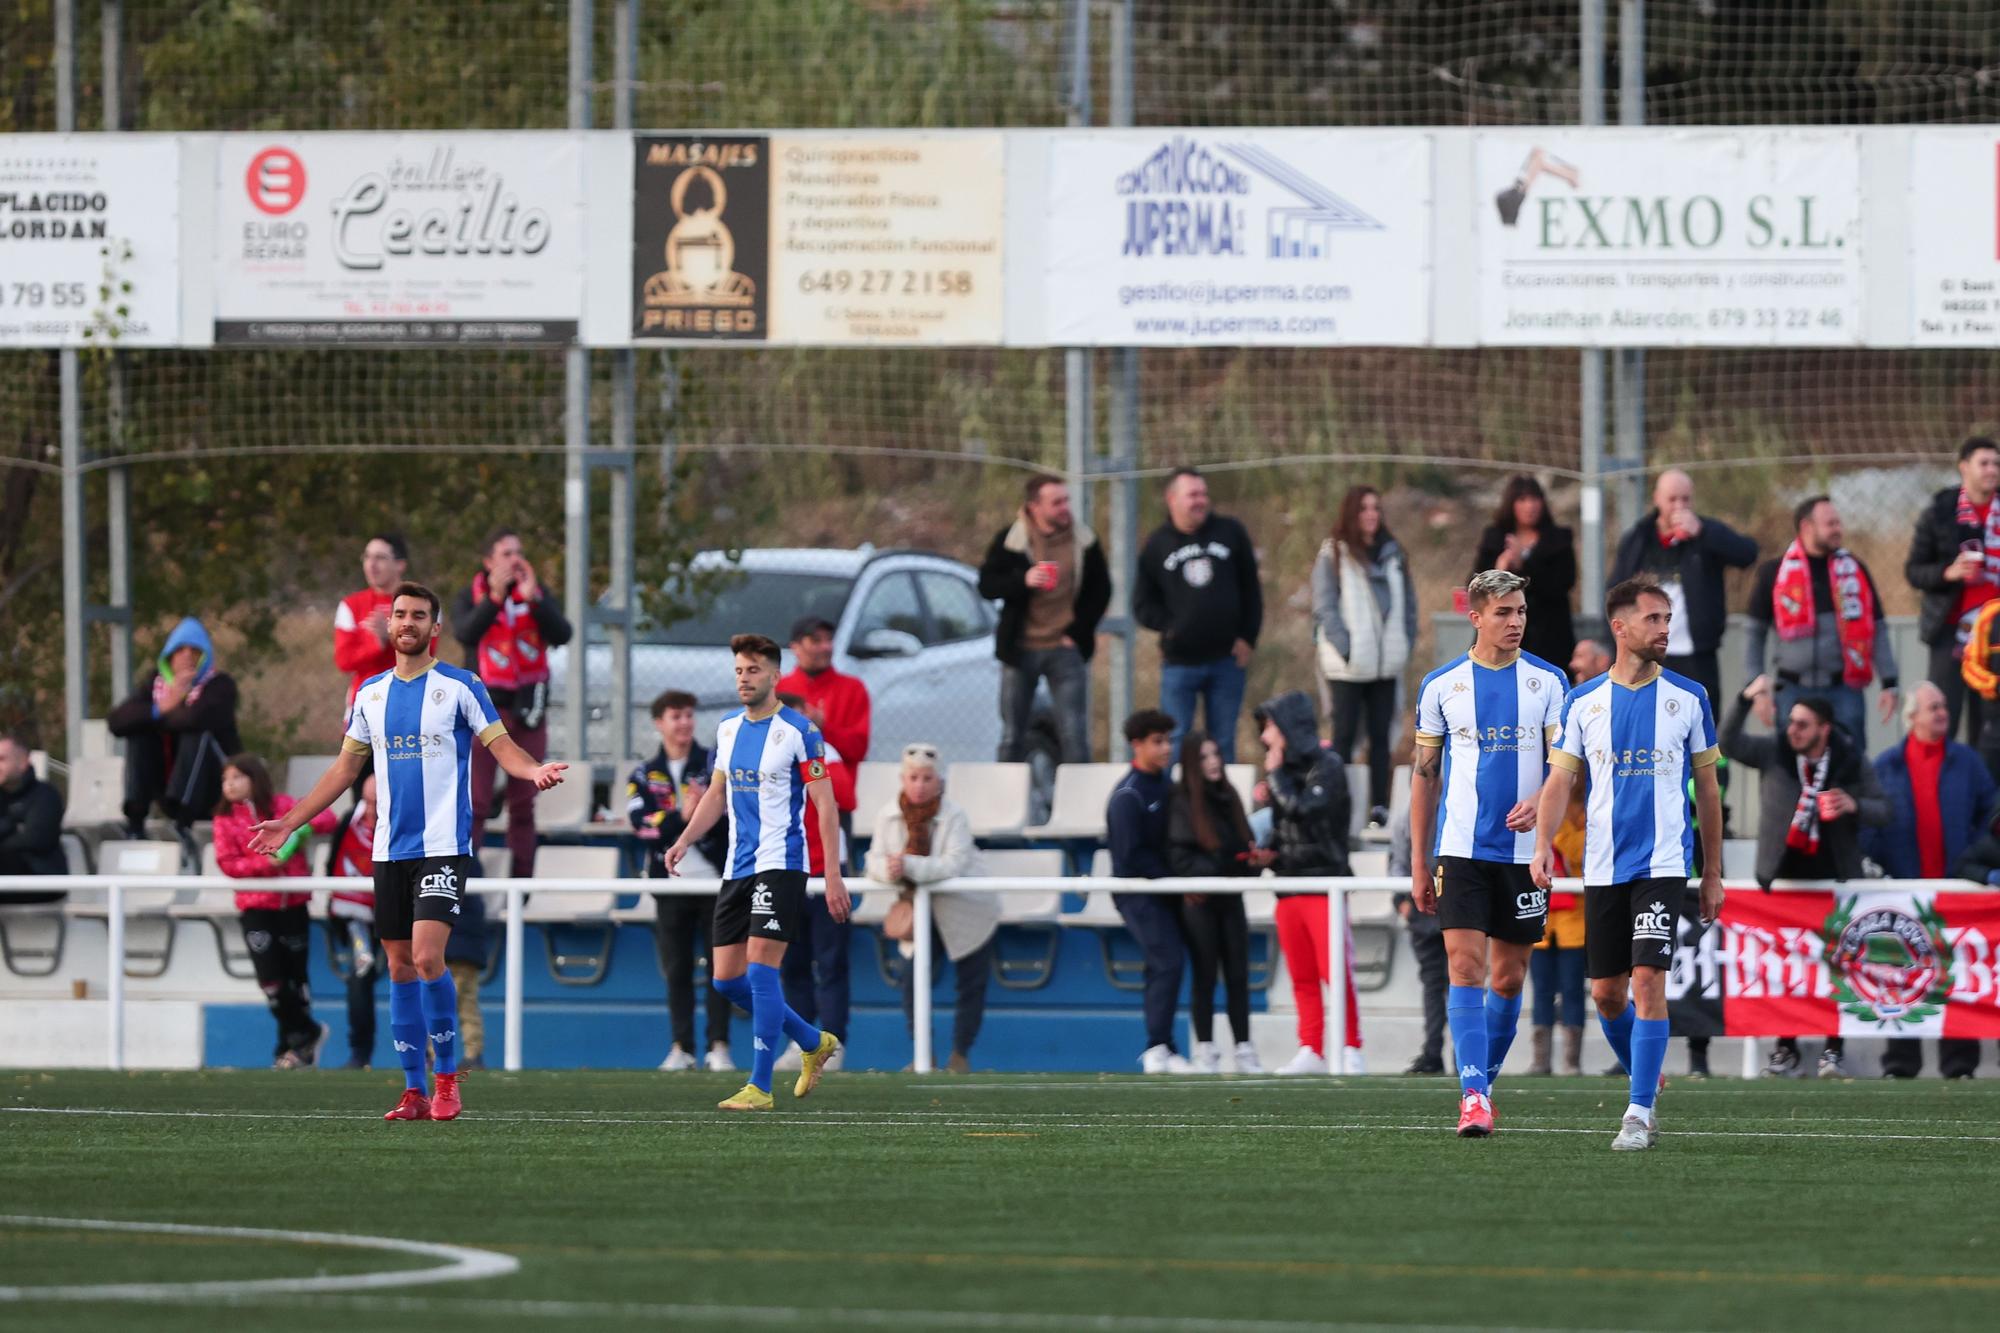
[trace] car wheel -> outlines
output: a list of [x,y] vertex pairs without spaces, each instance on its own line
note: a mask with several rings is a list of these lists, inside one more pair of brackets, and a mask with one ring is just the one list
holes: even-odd
[[1047,823],[1050,816],[1055,775],[1061,757],[1060,746],[1052,721],[1041,718],[1032,726],[1024,761],[1029,765],[1031,782],[1030,799],[1030,826]]

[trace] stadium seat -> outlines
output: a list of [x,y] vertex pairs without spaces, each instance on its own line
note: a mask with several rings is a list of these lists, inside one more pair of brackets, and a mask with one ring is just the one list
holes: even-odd
[[893,989],[900,987],[902,971],[908,962],[901,957],[896,942],[888,940],[879,932],[889,910],[899,895],[898,887],[864,879],[849,880],[848,887],[859,899],[850,918],[851,925],[867,930],[873,942],[879,975],[884,984]]
[[953,800],[967,812],[974,838],[1019,836],[1027,822],[1031,783],[1031,767],[1023,763],[971,762],[962,761],[949,764],[945,787]]
[[[1000,926],[1014,933],[1038,937],[1042,946],[1033,956],[1009,958],[996,940],[993,961],[994,980],[1004,989],[1029,990],[1044,987],[1052,977],[1061,939],[1061,890],[1051,890],[1044,893],[1000,893]],[[1062,878],[1065,858],[1061,850],[995,850],[982,854],[983,870],[987,876]],[[1111,766],[1066,765],[1058,769],[1057,791],[1061,793],[1061,774],[1071,768]]]
[[85,829],[108,824],[123,825],[124,764],[121,758],[99,756],[78,759],[71,762],[63,824],[65,828]]
[[337,755],[295,755],[287,760],[282,791],[295,798],[303,798],[338,759]]
[[1251,763],[1233,763],[1225,766],[1226,777],[1237,792],[1247,813],[1254,808],[1253,793],[1262,776],[1259,766]]
[[897,800],[900,792],[900,766],[898,762],[865,761],[858,765],[856,772],[856,806],[854,818],[856,836],[865,839],[871,838],[877,816],[887,806]]
[[[169,969],[176,930],[170,909],[178,904],[193,901],[193,891],[166,888],[125,890],[123,901],[126,929],[126,976],[137,978],[158,978]],[[97,859],[100,873],[108,875],[162,876],[181,875],[184,870],[182,845],[176,841],[141,841],[109,840],[99,845]],[[108,898],[96,897],[89,901],[65,903],[66,914],[74,919],[108,920]],[[163,937],[157,945],[138,942],[136,927],[151,923]]]
[[65,831],[60,836],[60,845],[65,857],[67,872],[71,875],[87,875],[91,873],[91,862],[88,846],[83,838],[75,832]]
[[[197,890],[190,900],[173,904],[167,910],[167,915],[177,921],[186,920],[205,923],[213,933],[221,967],[227,975],[241,979],[254,979],[255,975],[235,904],[235,888],[220,887]],[[212,863],[214,854],[212,847],[205,852],[204,863]],[[204,875],[216,873],[205,864],[203,870]]]
[[118,760],[122,764],[116,748],[116,742],[109,732],[107,720],[102,718],[87,718],[82,721],[82,734],[81,757],[88,759],[101,758]]
[[[1106,807],[1111,791],[1131,769],[1124,764],[1073,763],[1060,765],[1056,770],[1048,818],[1044,824],[1023,828],[1021,836],[1031,839],[1084,838],[1103,839],[1106,831]],[[1062,874],[1060,866],[1052,874]]]
[[[506,847],[480,847],[476,854],[479,865],[480,877],[490,879],[505,879],[510,877],[512,864],[511,853]],[[539,866],[542,857],[538,850],[537,862]]]
[[[618,893],[613,889],[600,893],[553,893],[531,896],[523,911],[523,922],[541,926],[549,970],[554,980],[563,985],[590,986],[602,981],[610,963],[617,926],[613,919]],[[538,849],[536,863],[538,879],[599,879],[614,883],[619,880],[620,854],[616,847],[555,845]],[[564,930],[586,931],[597,939],[596,952],[566,953],[558,950],[557,933]]]
[[1725,879],[1741,882],[1754,881],[1757,851],[1757,841],[1753,838],[1728,838],[1723,842],[1722,872]]
[[537,829],[542,832],[572,832],[580,830],[591,823],[595,812],[590,765],[586,762],[572,759],[557,761],[569,763],[569,771],[562,783],[537,795],[535,811]]
[[[9,971],[24,979],[53,976],[60,968],[67,936],[67,920],[61,902],[44,904],[0,903],[0,959]],[[26,939],[21,933],[24,927],[34,927]]]

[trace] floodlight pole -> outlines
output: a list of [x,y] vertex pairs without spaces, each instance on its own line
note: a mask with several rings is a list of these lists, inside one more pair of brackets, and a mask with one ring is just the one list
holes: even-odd
[[[105,470],[107,485],[107,603],[91,617],[111,627],[111,691],[114,702],[133,682],[133,629],[130,581],[129,471],[123,460],[127,401],[124,353],[112,350],[107,365],[107,444],[115,462]],[[122,131],[122,60],[123,0],[101,0],[101,52],[104,131]]]
[[[1113,728],[1133,711],[1135,630],[1130,611],[1130,571],[1136,567],[1138,494],[1140,379],[1140,350],[1127,347],[1116,351],[1111,389],[1109,454],[1104,463],[1115,474],[1110,482],[1107,562],[1113,571],[1112,594],[1101,629],[1110,636],[1108,706]],[[1134,69],[1133,0],[1119,0],[1111,10],[1109,74],[1110,124],[1129,128],[1134,122]]]
[[[1616,466],[1613,492],[1618,533],[1622,534],[1637,522],[1643,509],[1646,456],[1645,425],[1645,350],[1640,348],[1622,348],[1615,355],[1613,392]],[[1645,0],[1619,0],[1619,125],[1638,126],[1645,124]]]
[[[569,614],[578,631],[571,640],[564,705],[569,731],[565,744],[571,758],[587,758],[590,599],[590,531],[589,422],[590,366],[588,351],[578,342],[565,351],[564,484],[565,543],[564,594]],[[573,130],[590,128],[593,25],[593,0],[569,0],[568,125]]]
[[[1094,431],[1091,352],[1086,348],[1069,348],[1065,353],[1065,472],[1071,484],[1074,520],[1088,525],[1092,517],[1091,456]],[[1070,63],[1066,123],[1071,128],[1089,126],[1091,115],[1090,41],[1090,0],[1069,0],[1069,39]]]
[[[59,429],[64,671],[64,728],[67,759],[73,764],[82,754],[83,721],[88,701],[85,540],[88,528],[83,488],[80,386],[77,350],[65,347],[58,351],[60,425]],[[73,0],[54,0],[55,125],[58,133],[73,133],[76,128],[75,14]]]
[[[606,607],[592,610],[595,621],[606,626],[611,660],[610,718],[606,737],[607,757],[617,766],[633,756],[631,678],[634,603],[636,352],[628,348],[612,353],[611,443],[596,460],[609,475],[609,590]],[[619,0],[614,11],[614,127],[629,131],[633,124],[640,0]],[[580,660],[582,645],[572,651],[572,660]],[[587,745],[577,756],[588,758]]]
[[[1580,351],[1580,590],[1582,621],[1596,634],[1605,592],[1605,554],[1603,508],[1604,389],[1604,353],[1588,346]],[[1579,0],[1579,123],[1585,127],[1603,124],[1604,0]]]

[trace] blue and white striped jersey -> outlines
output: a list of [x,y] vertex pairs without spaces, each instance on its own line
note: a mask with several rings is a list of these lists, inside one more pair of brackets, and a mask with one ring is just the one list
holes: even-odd
[[365,680],[355,694],[343,745],[354,752],[372,751],[377,782],[377,823],[374,839],[377,862],[475,854],[470,773],[473,744],[489,744],[505,730],[482,682],[469,671],[433,661],[425,671],[406,680],[393,669]]
[[1520,652],[1499,666],[1487,663],[1467,653],[1426,676],[1417,695],[1416,744],[1442,749],[1442,794],[1432,855],[1525,865],[1532,860],[1534,833],[1515,833],[1504,826],[1508,811],[1521,801],[1533,801],[1546,775],[1546,745],[1552,741],[1568,682],[1562,672],[1541,659]]
[[1686,878],[1693,864],[1694,830],[1688,807],[1688,783],[1695,768],[1714,764],[1719,757],[1713,711],[1702,685],[1662,668],[1638,687],[1619,684],[1607,673],[1573,689],[1565,702],[1552,763],[1589,776],[1583,878],[1589,886],[1620,885],[1647,878]]
[[783,707],[764,719],[752,722],[740,707],[718,723],[715,751],[716,776],[728,783],[729,841],[722,874],[726,878],[740,878],[771,870],[809,871],[804,821],[807,784],[826,778],[823,738],[816,726],[799,712]]

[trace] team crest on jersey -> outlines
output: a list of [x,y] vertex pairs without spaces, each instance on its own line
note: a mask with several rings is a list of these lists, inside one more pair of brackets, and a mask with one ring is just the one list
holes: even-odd
[[1665,710],[1671,716],[1678,713],[1680,706],[1679,700],[1670,698],[1665,703]]
[[435,704],[441,704],[444,700],[445,696],[444,692],[441,688],[432,690],[430,697],[431,701]]
[[1532,692],[1539,692],[1543,686],[1540,678],[1535,676],[1530,676],[1527,681],[1527,688]]

